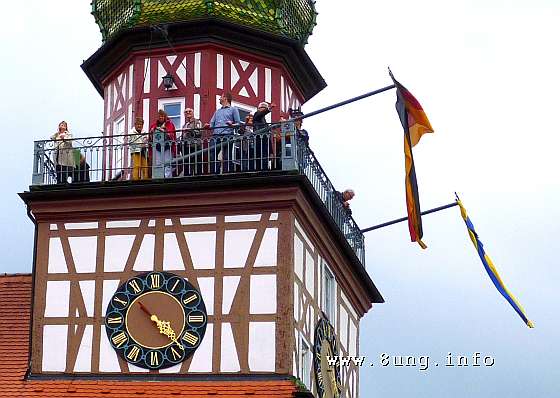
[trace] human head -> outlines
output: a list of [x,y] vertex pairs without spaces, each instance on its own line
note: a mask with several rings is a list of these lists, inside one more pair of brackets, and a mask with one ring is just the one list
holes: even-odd
[[190,120],[194,118],[194,112],[192,108],[186,108],[184,112],[186,120]]
[[166,121],[167,119],[167,114],[164,110],[160,109],[158,112],[158,122],[162,123]]
[[346,189],[343,193],[343,197],[344,201],[348,201],[353,199],[355,195],[354,191],[351,189]]
[[68,130],[67,122],[65,121],[61,121],[58,126],[58,131],[60,132],[64,132]]
[[295,119],[294,123],[296,128],[300,130],[302,125],[302,121],[301,117],[305,115],[304,114],[299,107],[298,109],[289,109],[289,114],[290,118]]
[[260,102],[258,105],[257,109],[259,110],[263,109],[267,109],[268,111],[269,107],[269,104],[266,102]]
[[223,92],[223,93],[220,98],[220,103],[222,106],[231,105],[232,99],[232,94],[229,92]]
[[139,133],[142,129],[144,124],[144,120],[140,117],[136,117],[135,120],[135,128]]
[[253,115],[249,114],[250,115],[247,115],[245,119],[245,123],[248,125],[252,125],[253,123]]

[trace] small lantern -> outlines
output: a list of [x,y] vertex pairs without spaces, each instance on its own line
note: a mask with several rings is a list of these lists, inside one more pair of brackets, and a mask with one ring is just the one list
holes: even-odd
[[171,88],[175,85],[173,77],[169,72],[164,76],[162,78],[163,86],[164,86],[166,90],[172,89]]

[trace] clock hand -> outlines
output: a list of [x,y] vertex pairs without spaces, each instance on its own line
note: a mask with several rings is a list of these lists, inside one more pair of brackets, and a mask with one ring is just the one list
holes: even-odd
[[158,319],[157,315],[153,314],[138,300],[139,305],[143,312],[150,316],[151,321],[155,323],[159,330],[160,334],[163,334],[169,338],[173,342],[182,350],[184,350],[183,346],[177,339],[176,333],[172,328],[169,321],[163,321]]

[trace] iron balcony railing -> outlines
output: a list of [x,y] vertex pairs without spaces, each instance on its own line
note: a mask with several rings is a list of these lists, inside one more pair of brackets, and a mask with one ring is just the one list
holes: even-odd
[[35,140],[32,185],[65,185],[80,186],[93,182],[103,182],[156,179],[195,178],[202,175],[216,175],[242,173],[259,173],[277,170],[290,171],[305,175],[332,218],[361,262],[365,265],[364,236],[341,200],[341,195],[336,190],[307,143],[303,141],[290,121],[253,132],[243,127],[226,128],[235,134],[216,135],[223,127],[216,128],[215,135],[204,138],[208,133],[203,130],[190,129],[176,131],[179,138],[173,139],[163,132],[148,134],[88,137],[59,140]]

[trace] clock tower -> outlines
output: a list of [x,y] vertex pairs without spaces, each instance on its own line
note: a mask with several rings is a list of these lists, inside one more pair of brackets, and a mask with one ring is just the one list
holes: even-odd
[[[232,103],[241,113],[253,114],[261,102],[276,103],[267,122],[289,119],[288,109],[300,106],[326,86],[324,81],[303,48],[315,24],[315,3],[310,0],[182,0],[92,0],[92,13],[103,37],[103,45],[81,66],[104,100],[104,136],[84,139],[35,142],[33,185],[21,195],[36,226],[34,254],[30,344],[27,381],[71,380],[74,388],[88,390],[92,380],[109,395],[144,383],[146,393],[211,394],[243,393],[270,396],[359,397],[359,357],[360,320],[382,297],[365,269],[364,238],[337,191],[291,120],[258,139],[279,150],[271,160],[260,158],[261,169],[242,168],[242,162],[228,173],[205,167],[199,175],[189,175],[176,169],[170,177],[152,173],[152,178],[138,182],[122,171],[131,166],[130,149],[116,153],[114,147],[130,145],[127,133],[139,116],[150,126],[157,118],[157,109],[164,109],[177,129],[184,125],[184,109],[192,108],[197,118],[207,123],[219,106],[218,100],[223,91],[232,93]],[[73,153],[77,163],[88,163],[88,178],[63,181],[48,168],[66,152]],[[234,136],[231,155],[250,152],[255,136]],[[155,138],[150,139],[150,156],[159,150]],[[213,143],[205,142],[200,151],[209,151]]]

